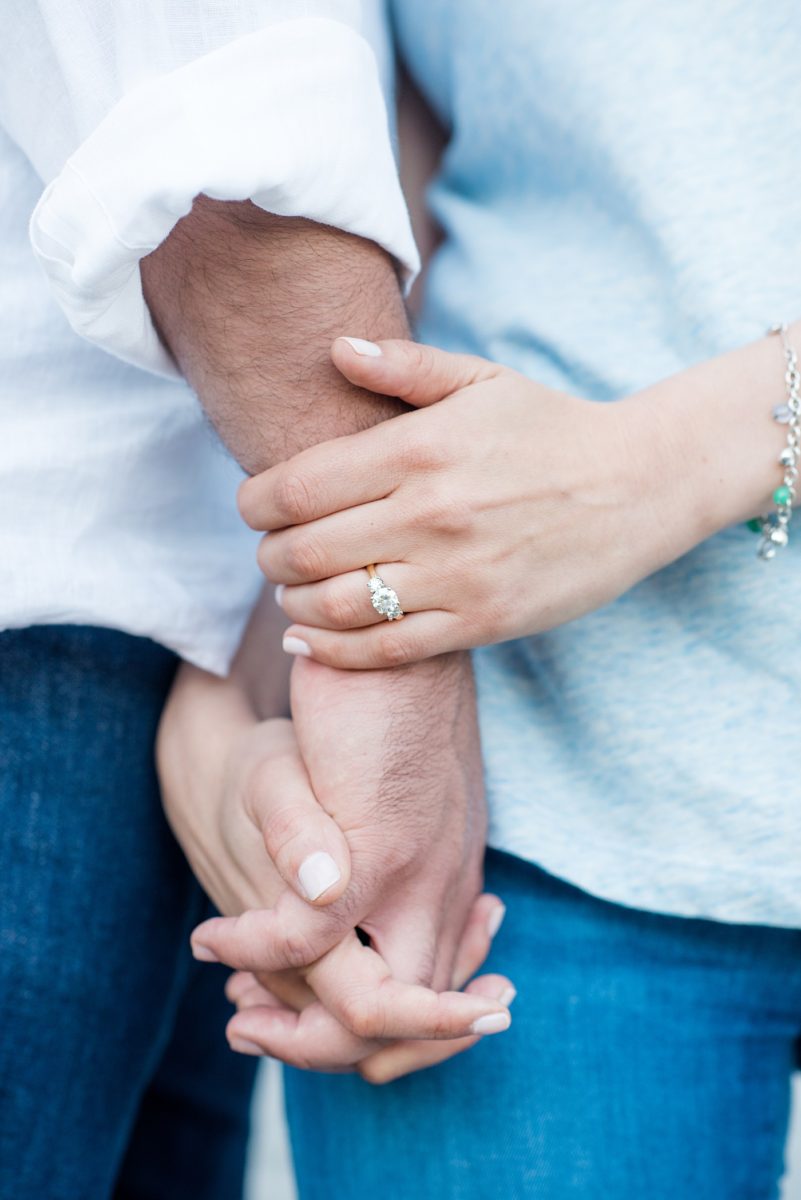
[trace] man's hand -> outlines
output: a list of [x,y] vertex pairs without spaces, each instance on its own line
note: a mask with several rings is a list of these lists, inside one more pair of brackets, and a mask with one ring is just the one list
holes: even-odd
[[[312,908],[300,883],[308,849],[324,847],[341,868],[341,879],[316,899],[318,905],[343,906],[350,852],[346,838],[317,804],[289,722],[281,718],[257,722],[234,681],[219,680],[193,668],[183,668],[165,713],[159,735],[158,754],[166,813],[193,869],[209,895],[223,912],[235,914],[251,907],[263,911],[295,894],[300,911],[311,918],[309,938],[328,928],[325,908]],[[456,962],[442,986],[456,990],[439,993],[397,979],[376,944],[366,948],[355,934],[346,907],[339,917],[339,942],[303,970],[269,973],[249,982],[246,1016],[233,1018],[228,1033],[232,1048],[251,1054],[257,1048],[296,1065],[326,1069],[358,1069],[374,1078],[384,1078],[448,1056],[449,1051],[424,1045],[389,1049],[377,1032],[406,1037],[455,1039],[453,1053],[465,1047],[462,1039],[496,1031],[508,1025],[509,981],[497,975],[473,980],[464,996],[458,992],[483,962],[503,911],[497,897],[481,896],[473,905],[466,929],[458,931]],[[364,1006],[369,1003],[373,1024],[365,1026]]]
[[[192,942],[198,957],[211,954],[234,967],[254,972],[309,966],[340,942],[345,932],[359,925],[399,981],[449,987],[458,943],[470,908],[480,890],[486,823],[472,677],[466,658],[453,656],[446,662],[385,673],[378,703],[373,674],[341,673],[303,659],[296,664],[292,684],[298,743],[316,798],[346,836],[351,858],[351,882],[341,898],[313,912],[296,894],[286,892],[271,911],[248,911],[236,920],[214,919],[196,929]],[[413,1021],[413,1012],[389,1019],[374,995],[356,993],[347,1011],[364,1036],[408,1036],[404,1020]],[[329,974],[315,970],[315,990],[324,999]],[[336,954],[330,958],[331,983],[345,960]]]

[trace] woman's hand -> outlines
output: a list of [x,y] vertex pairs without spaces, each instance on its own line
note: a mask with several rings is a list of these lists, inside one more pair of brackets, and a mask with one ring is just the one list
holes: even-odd
[[[274,531],[262,542],[259,557],[263,571],[279,588],[278,601],[295,624],[285,632],[284,648],[341,668],[376,668],[543,631],[603,605],[688,548],[698,536],[692,519],[678,526],[662,519],[675,485],[668,471],[658,412],[630,401],[603,405],[553,391],[501,366],[403,341],[381,342],[380,347],[340,338],[332,350],[335,364],[351,381],[376,392],[398,396],[421,408],[363,432],[320,445],[242,484],[239,506],[253,528]],[[385,583],[397,592],[406,619],[388,622],[372,609],[365,565],[374,562]]]
[[[230,976],[225,991],[238,1010],[227,1031],[233,1043],[249,1045],[251,1052],[267,1054],[304,1069],[355,1070],[370,1083],[383,1083],[442,1061],[474,1045],[481,1037],[475,1034],[456,1040],[403,1040],[388,1043],[358,1039],[339,1024],[306,984],[281,976],[256,976],[247,972],[237,972]],[[472,978],[484,963],[505,911],[498,898],[485,893],[475,901],[457,951],[449,983],[450,988],[498,1000],[509,1007],[514,999],[516,991],[505,977],[493,974]]]

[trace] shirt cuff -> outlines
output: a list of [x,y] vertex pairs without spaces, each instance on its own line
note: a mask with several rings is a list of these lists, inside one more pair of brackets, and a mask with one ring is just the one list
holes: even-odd
[[375,241],[396,258],[408,285],[420,266],[391,148],[385,104],[373,51],[361,36],[336,20],[309,18],[289,20],[247,35],[183,67],[142,84],[122,98],[47,186],[33,213],[29,230],[33,248],[74,331],[126,361],[172,378],[181,374],[156,332],[142,293],[139,261],[162,242],[200,193],[222,200],[250,200],[272,214],[305,217]]

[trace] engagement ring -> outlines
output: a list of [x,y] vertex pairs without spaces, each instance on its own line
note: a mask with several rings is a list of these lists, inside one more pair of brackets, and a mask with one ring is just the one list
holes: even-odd
[[397,593],[391,587],[387,586],[379,575],[374,565],[370,564],[366,567],[369,577],[368,584],[371,602],[375,611],[390,621],[400,620],[404,615]]

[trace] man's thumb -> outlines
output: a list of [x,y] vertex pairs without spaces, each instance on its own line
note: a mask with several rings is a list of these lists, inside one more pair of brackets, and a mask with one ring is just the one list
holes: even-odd
[[373,343],[359,338],[339,337],[334,341],[331,354],[334,364],[348,380],[358,386],[380,394],[399,398],[416,407],[428,406],[471,384],[494,377],[501,368],[476,356],[454,354],[408,340],[385,340]]

